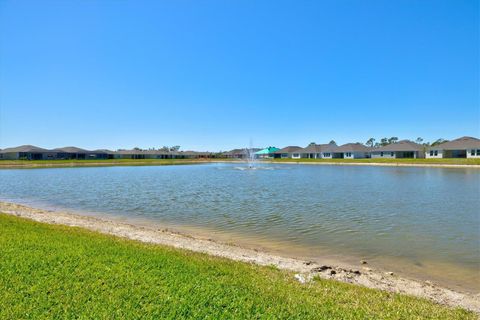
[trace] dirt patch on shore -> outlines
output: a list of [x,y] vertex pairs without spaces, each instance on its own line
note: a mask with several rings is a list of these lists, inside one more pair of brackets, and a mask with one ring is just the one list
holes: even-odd
[[317,276],[326,279],[331,279],[386,291],[411,295],[428,299],[438,303],[454,307],[460,307],[480,313],[480,295],[454,291],[427,281],[419,281],[403,278],[391,273],[371,268],[365,263],[363,269],[345,265],[333,265],[320,261],[307,261],[279,256],[253,249],[222,243],[209,239],[201,239],[166,229],[151,228],[64,212],[43,210],[12,203],[0,202],[0,212],[45,223],[79,227],[94,231],[149,243],[164,245],[208,254],[234,260],[266,266],[275,266],[281,269],[297,272],[295,276],[298,281],[306,283]]

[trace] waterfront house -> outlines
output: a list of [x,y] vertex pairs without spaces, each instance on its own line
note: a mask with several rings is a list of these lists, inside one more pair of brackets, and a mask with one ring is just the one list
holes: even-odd
[[107,159],[111,158],[112,151],[106,150],[99,150],[91,151],[76,147],[71,146],[69,147],[57,148],[50,151],[55,152],[55,158],[61,160],[70,160],[74,159],[77,160],[100,159]]
[[334,143],[329,143],[331,144],[326,144],[320,145],[321,152],[320,156],[321,154],[320,158],[324,159],[341,158],[342,158],[342,154],[339,150],[339,147]]
[[279,150],[279,148],[273,147],[268,147],[264,149],[263,149],[254,153],[255,157],[261,159],[269,158],[273,158],[274,157],[274,153]]
[[348,143],[336,148],[335,152],[337,156],[337,157],[347,159],[358,159],[369,158],[370,156],[370,152],[372,149],[360,143]]
[[371,158],[388,158],[392,159],[399,158],[425,158],[425,148],[424,146],[408,140],[403,140],[398,142],[389,144],[372,150],[370,154],[371,154]]
[[301,147],[297,146],[288,146],[286,147],[281,149],[275,152],[274,153],[274,158],[292,158],[294,154],[296,154],[299,150],[303,149]]
[[49,150],[34,146],[30,145],[23,145],[16,147],[3,149],[1,152],[2,156],[2,159],[11,160],[39,160],[56,159],[56,153]]
[[[229,158],[242,159],[246,158],[247,154],[248,153],[246,149],[242,148],[244,149],[234,149],[227,152],[224,152],[223,155],[224,157]],[[258,151],[257,149],[256,151]]]
[[320,145],[314,144],[312,143],[306,147],[296,151],[292,154],[292,158],[298,159],[301,158],[306,158],[311,159],[320,158],[321,156],[321,149]]
[[114,153],[114,158],[119,159],[170,159],[175,158],[176,153],[164,150],[141,150],[134,149],[130,150],[119,150]]
[[322,144],[316,144],[312,143],[306,147],[296,151],[292,153],[292,158],[297,159],[302,158],[313,159],[328,158],[332,158],[334,152],[337,147],[336,143]]
[[480,158],[480,139],[472,137],[465,136],[451,141],[445,142],[435,146],[428,147],[426,153],[426,158]]

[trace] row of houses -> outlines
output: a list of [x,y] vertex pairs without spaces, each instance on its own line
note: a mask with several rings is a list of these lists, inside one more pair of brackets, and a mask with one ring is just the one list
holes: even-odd
[[[335,143],[323,144],[311,144],[304,148],[297,146],[290,146],[280,149],[273,147],[258,150],[254,153],[256,158],[280,158],[303,159],[334,159],[338,158],[349,159],[378,158],[392,159],[413,158],[480,158],[480,139],[472,137],[463,137],[434,146],[429,147],[407,140],[400,141],[376,148],[368,147],[360,143],[349,143],[339,146]],[[228,154],[229,157],[242,158],[246,157],[247,150],[237,149],[233,152]]]
[[125,150],[113,151],[104,149],[94,150],[87,150],[75,147],[67,147],[52,149],[50,150],[30,145],[24,145],[22,146],[0,150],[0,159],[9,160],[17,160],[21,159],[28,160],[84,160],[119,159],[178,159],[201,158],[209,158],[216,157],[216,154],[208,152],[186,151],[141,150]]
[[311,144],[304,148],[297,146],[288,146],[281,149],[274,147],[270,147],[262,149],[236,149],[226,152],[215,153],[211,152],[182,151],[146,150],[126,150],[112,151],[103,149],[91,151],[75,147],[58,148],[50,150],[28,145],[0,150],[0,159],[15,160],[19,159],[34,160],[46,160],[50,159],[63,160],[79,159],[83,160],[94,159],[187,159],[210,158],[227,158],[242,159],[253,157],[261,159],[278,158],[307,159],[334,159],[338,158],[349,159],[378,158],[394,159],[409,158],[480,158],[480,139],[472,137],[462,137],[451,141],[428,147],[408,140],[404,140],[376,148],[368,147],[360,143],[349,143],[339,146],[335,143],[323,144]]

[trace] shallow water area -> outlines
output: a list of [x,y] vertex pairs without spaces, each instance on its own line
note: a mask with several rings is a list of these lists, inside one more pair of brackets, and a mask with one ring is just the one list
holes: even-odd
[[0,170],[0,200],[15,202],[46,209],[70,211],[150,226],[166,227],[189,233],[276,252],[291,256],[318,259],[324,258],[354,263],[366,258],[370,266],[383,268],[416,278],[432,280],[465,290],[478,292],[480,277],[480,215],[480,170],[465,168],[454,169],[438,168],[282,165],[255,164],[254,169],[240,163],[218,164],[136,167],[64,168],[33,170]]

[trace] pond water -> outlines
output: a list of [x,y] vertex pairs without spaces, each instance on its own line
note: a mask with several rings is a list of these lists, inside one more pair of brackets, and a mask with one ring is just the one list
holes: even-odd
[[367,259],[370,264],[408,275],[441,282],[467,290],[480,291],[480,169],[399,167],[303,165],[260,165],[260,170],[246,170],[242,164],[217,164],[200,165],[34,169],[18,169],[0,170],[0,199],[55,210],[67,210],[161,226],[170,226],[193,231],[224,240],[238,242],[282,252],[289,255],[313,258],[320,257],[356,262],[360,259]]

